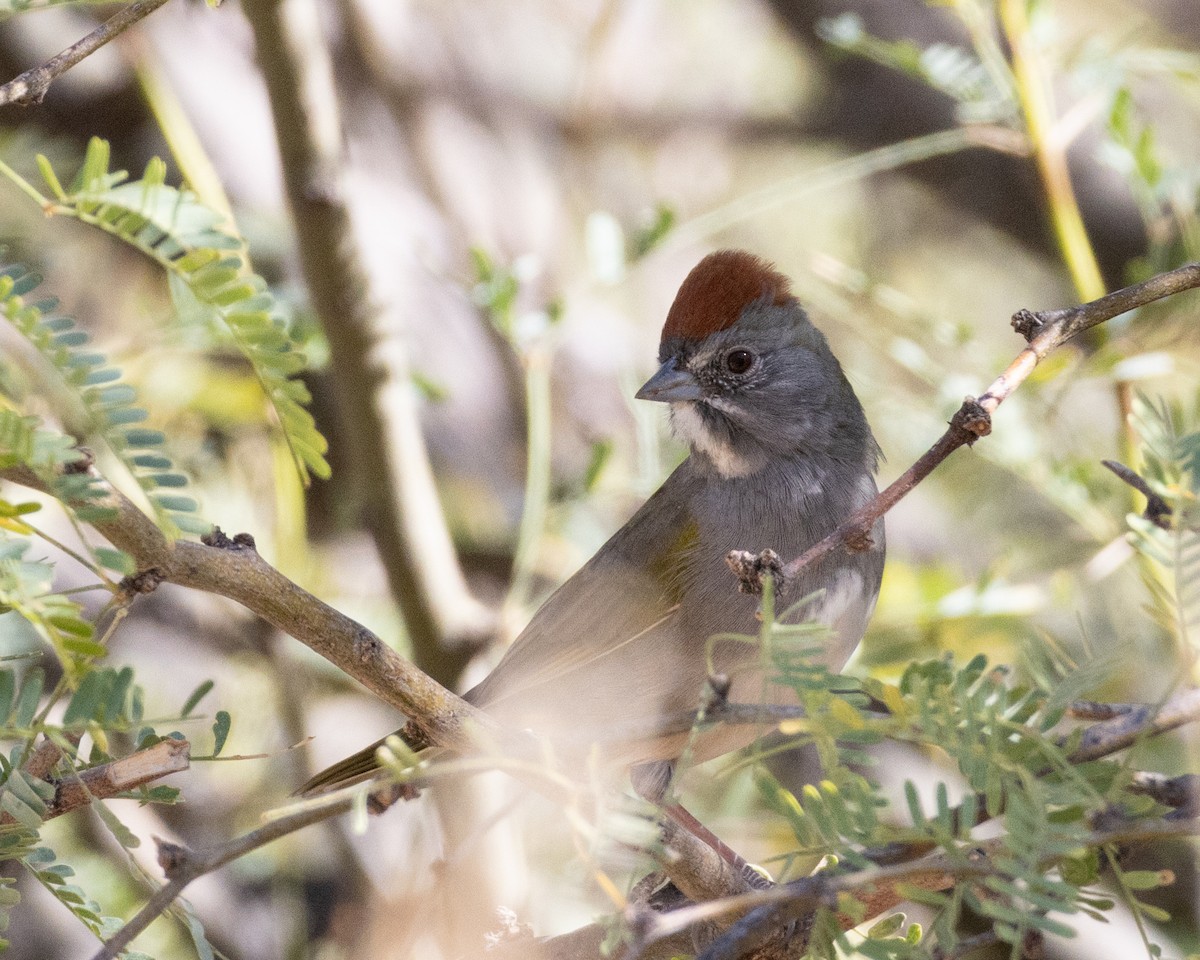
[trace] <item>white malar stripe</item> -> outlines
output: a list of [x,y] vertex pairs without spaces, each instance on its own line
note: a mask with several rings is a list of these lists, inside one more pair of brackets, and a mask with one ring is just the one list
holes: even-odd
[[691,402],[671,403],[671,426],[677,437],[710,459],[721,476],[727,479],[747,476],[757,472],[763,465],[761,458],[749,459],[741,456],[728,444],[706,429],[703,419]]

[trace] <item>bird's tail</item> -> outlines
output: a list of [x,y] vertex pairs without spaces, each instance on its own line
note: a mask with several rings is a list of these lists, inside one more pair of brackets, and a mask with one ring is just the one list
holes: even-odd
[[[378,750],[389,738],[385,737],[318,773],[295,791],[294,795],[306,798],[367,781],[380,773],[380,765],[376,755]],[[416,732],[406,727],[389,736],[397,736],[415,751],[420,752],[429,748],[423,737],[412,735]]]

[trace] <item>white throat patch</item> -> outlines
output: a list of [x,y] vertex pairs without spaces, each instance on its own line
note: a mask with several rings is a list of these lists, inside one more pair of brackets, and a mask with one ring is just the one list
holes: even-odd
[[723,439],[714,435],[706,428],[703,418],[695,408],[693,402],[670,403],[670,418],[672,428],[677,437],[686,442],[695,450],[702,453],[710,459],[721,476],[727,479],[747,476],[756,472],[764,466],[762,457],[746,458],[739,454]]

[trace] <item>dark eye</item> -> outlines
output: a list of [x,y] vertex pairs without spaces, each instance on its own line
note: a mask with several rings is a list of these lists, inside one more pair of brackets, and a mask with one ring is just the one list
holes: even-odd
[[725,356],[725,364],[727,369],[733,374],[738,375],[746,373],[752,366],[754,362],[754,355],[748,350],[739,348],[731,351]]

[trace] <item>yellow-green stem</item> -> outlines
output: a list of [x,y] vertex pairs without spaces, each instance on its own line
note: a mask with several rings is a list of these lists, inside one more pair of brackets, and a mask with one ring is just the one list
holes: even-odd
[[544,343],[529,349],[524,357],[526,417],[527,423],[527,451],[524,500],[510,587],[504,605],[504,621],[507,628],[513,627],[512,619],[520,614],[522,608],[527,602],[540,539],[544,529],[550,494],[551,468],[551,349]]
[[222,213],[233,223],[232,208],[219,175],[177,95],[159,68],[154,65],[150,57],[139,58],[136,75],[144,97],[186,182],[203,203]]
[[1001,0],[999,7],[1002,25],[1012,52],[1012,61],[1018,96],[1048,202],[1056,238],[1080,299],[1090,301],[1103,296],[1107,291],[1080,212],[1067,165],[1066,145],[1055,133],[1055,118],[1050,85],[1044,74],[1031,34],[1026,0]]
[[[1089,301],[1103,297],[1107,290],[1080,211],[1068,168],[1065,139],[1057,133],[1051,85],[1043,69],[1031,30],[1028,14],[1029,0],[1000,0],[999,9],[1001,22],[1012,52],[1013,72],[1027,131],[1046,195],[1057,243],[1080,300]],[[1129,383],[1118,381],[1115,385],[1115,399],[1119,414],[1119,444],[1124,462],[1137,469],[1137,448],[1130,421],[1132,393]],[[1134,502],[1137,496],[1131,489],[1129,495]]]

